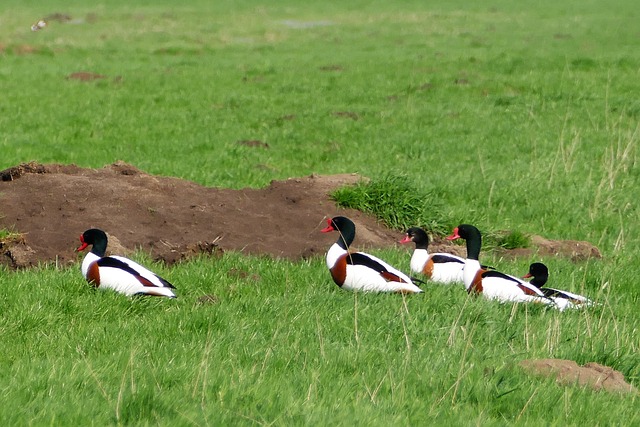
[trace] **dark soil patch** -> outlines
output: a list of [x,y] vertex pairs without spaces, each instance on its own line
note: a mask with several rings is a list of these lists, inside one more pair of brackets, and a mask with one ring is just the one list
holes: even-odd
[[12,50],[13,54],[21,56],[22,55],[27,55],[34,54],[38,52],[39,52],[39,48],[33,45],[26,44],[22,44],[20,45],[14,46]]
[[202,305],[214,305],[219,303],[220,299],[215,295],[204,295],[200,297],[199,297],[197,301],[197,304]]
[[199,253],[215,254],[227,250],[297,259],[324,253],[335,239],[334,235],[320,233],[327,217],[341,214],[353,218],[358,225],[357,244],[363,247],[382,247],[394,244],[400,233],[381,227],[374,218],[357,211],[337,208],[327,194],[339,186],[356,183],[360,178],[356,175],[314,176],[273,182],[267,188],[238,190],[209,188],[184,180],[149,175],[128,164],[119,162],[100,169],[86,169],[71,165],[24,164],[0,172],[0,228],[22,233],[22,243],[4,245],[2,262],[16,268],[32,266],[43,262],[72,263],[82,256],[73,251],[79,244],[78,236],[85,230],[94,227],[104,229],[110,235],[109,248],[112,253],[126,254],[138,249],[151,254],[154,259],[172,263]]
[[67,79],[82,81],[91,81],[95,80],[104,79],[107,77],[105,76],[100,74],[89,72],[75,72],[68,75]]
[[318,68],[322,71],[344,71],[344,67],[340,65],[325,65],[327,66],[322,66]]
[[[0,263],[19,268],[50,262],[66,265],[75,262],[84,255],[75,252],[80,234],[88,228],[101,228],[109,234],[109,251],[124,255],[138,249],[150,254],[154,259],[172,263],[203,253],[217,256],[225,250],[239,251],[243,253],[297,259],[322,255],[335,239],[335,235],[319,233],[328,217],[344,215],[353,219],[359,227],[355,243],[356,248],[395,246],[403,233],[386,228],[371,216],[358,211],[337,207],[328,194],[336,188],[358,182],[362,177],[352,174],[295,178],[272,182],[267,188],[234,190],[204,187],[195,183],[175,178],[149,175],[126,163],[119,162],[100,169],[86,169],[71,165],[23,164],[0,172],[0,229],[8,229],[20,234],[21,238],[13,242],[0,242]],[[464,248],[439,239],[432,246],[433,251],[464,253]]]
[[348,118],[355,121],[359,120],[360,117],[358,113],[353,112],[349,111],[338,111],[333,113],[334,116],[344,118]]
[[559,384],[568,385],[577,385],[583,387],[589,387],[595,390],[605,390],[615,392],[636,393],[639,391],[632,385],[625,381],[623,374],[609,367],[592,362],[588,363],[583,366],[579,366],[575,361],[558,359],[539,359],[535,360],[524,360],[520,364],[526,372],[536,375],[555,378]]
[[573,262],[584,261],[591,258],[601,258],[602,256],[598,248],[590,243],[584,241],[568,240],[550,240],[534,234],[531,238],[532,247],[528,248],[522,248],[507,250],[503,251],[506,256],[511,257],[524,256],[529,257],[535,254],[542,256],[560,256],[569,257]]
[[70,15],[63,13],[53,13],[44,17],[43,20],[47,22],[51,22],[55,21],[60,23],[64,23],[68,22],[72,20],[72,18]]
[[251,147],[264,148],[268,149],[269,148],[269,144],[259,140],[241,140],[236,142],[239,143],[237,144]]

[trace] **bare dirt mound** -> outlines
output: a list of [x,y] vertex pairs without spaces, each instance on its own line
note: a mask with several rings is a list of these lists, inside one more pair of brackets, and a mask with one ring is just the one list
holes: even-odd
[[337,208],[327,194],[336,187],[356,183],[361,177],[353,174],[309,177],[272,182],[267,188],[237,190],[209,188],[184,180],[149,175],[128,164],[120,162],[99,169],[86,169],[71,165],[24,164],[0,172],[0,228],[19,232],[23,237],[11,242],[5,242],[3,262],[17,268],[53,261],[65,265],[79,259],[74,250],[79,244],[78,236],[86,229],[95,227],[105,230],[110,236],[109,247],[114,254],[140,249],[161,260],[171,263],[198,252],[211,252],[219,249],[292,258],[301,258],[324,253],[337,236],[320,233],[327,217],[339,214],[351,217],[359,225],[356,243],[360,246],[379,247],[388,246],[399,239],[399,233],[383,227],[372,217],[353,210]]
[[542,256],[562,256],[570,258],[574,262],[584,261],[593,258],[601,258],[602,256],[598,248],[589,242],[572,240],[550,240],[537,235],[530,236],[532,246],[527,248],[521,248],[506,250],[502,251],[505,256],[510,257],[529,257],[535,254]]
[[[114,253],[125,254],[137,249],[147,252],[155,259],[172,263],[198,253],[211,253],[222,249],[296,259],[323,254],[337,236],[319,233],[328,217],[344,215],[353,219],[359,227],[355,243],[358,248],[393,246],[402,235],[383,226],[371,216],[358,211],[337,207],[328,194],[337,187],[357,183],[362,178],[353,174],[296,178],[272,182],[267,188],[234,190],[203,187],[195,183],[175,178],[149,175],[126,163],[118,162],[100,169],[86,169],[71,165],[44,165],[36,163],[23,164],[0,172],[0,229],[16,231],[20,235],[0,242],[0,262],[15,268],[27,267],[46,262],[56,262],[63,265],[76,261],[79,256],[74,250],[79,244],[78,236],[88,228],[101,228],[110,235],[109,248]],[[439,241],[434,243],[433,249],[447,252],[464,251],[462,247]]]
[[637,393],[639,391],[632,385],[625,381],[623,374],[609,367],[593,362],[588,363],[583,366],[579,366],[575,361],[559,359],[538,359],[536,360],[524,360],[520,364],[525,371],[532,374],[548,377],[555,377],[559,384],[568,385],[576,384],[583,387],[589,387],[595,390],[605,390],[615,392]]

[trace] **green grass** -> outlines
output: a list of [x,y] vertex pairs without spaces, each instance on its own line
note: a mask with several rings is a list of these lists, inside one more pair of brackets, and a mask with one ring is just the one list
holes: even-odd
[[[629,408],[637,398],[553,386],[552,381],[527,377],[516,365],[523,358],[552,356],[608,364],[637,380],[637,347],[632,324],[615,318],[611,310],[621,304],[605,290],[593,295],[605,306],[586,312],[560,313],[537,307],[498,305],[468,298],[461,288],[429,287],[425,296],[404,299],[393,295],[361,295],[342,292],[329,281],[321,262],[286,263],[228,254],[217,260],[200,259],[168,270],[156,265],[157,270],[181,286],[179,300],[131,299],[88,288],[75,269],[6,273],[5,312],[0,328],[11,349],[2,361],[2,370],[12,373],[5,384],[5,402],[14,402],[16,410],[4,412],[3,422],[42,424],[57,421],[79,424],[207,424],[238,423],[314,424],[362,422],[374,424],[436,422],[508,423],[518,421],[569,424],[588,416],[594,424],[610,424],[612,411],[621,419],[637,422],[637,414]],[[583,279],[590,287],[599,280],[590,267],[582,271],[564,272],[563,277]],[[202,306],[197,299],[204,294],[217,296],[218,303]],[[407,261],[403,255],[389,250],[385,255],[396,263]],[[250,280],[232,273],[238,269],[257,275]],[[549,412],[555,401],[562,402],[558,411]]]
[[[236,425],[392,425],[638,425],[637,397],[594,392],[524,375],[516,365],[522,358],[553,357],[599,362],[620,370],[636,387],[640,386],[638,251],[638,139],[640,54],[637,47],[636,1],[519,4],[498,0],[482,3],[457,2],[326,2],[311,4],[282,0],[268,5],[251,2],[113,2],[94,6],[80,1],[40,3],[8,0],[0,14],[0,169],[33,160],[97,167],[122,159],[148,172],[233,188],[266,186],[273,178],[353,172],[372,178],[402,176],[401,187],[432,197],[444,224],[472,223],[484,231],[517,230],[509,245],[532,233],[555,239],[585,239],[599,246],[604,258],[576,264],[562,258],[543,259],[551,271],[550,285],[588,295],[604,304],[589,311],[560,313],[533,307],[502,305],[467,298],[462,288],[427,287],[425,295],[410,298],[342,293],[331,281],[321,258],[296,263],[227,253],[220,259],[201,259],[171,267],[153,266],[178,286],[178,300],[134,299],[92,291],[74,269],[41,268],[13,273],[0,267],[1,301],[3,425],[23,425]],[[523,275],[532,259],[506,260],[484,251],[482,261],[508,273]],[[52,12],[68,13],[77,22],[56,23],[32,34],[30,25]],[[407,270],[409,252],[404,248],[375,252]],[[78,70],[107,76],[84,83],[66,77]],[[243,139],[268,142],[268,150],[238,145]],[[198,304],[204,294],[216,295],[217,304]],[[255,273],[259,278],[241,278],[234,269]]]
[[372,214],[378,218],[388,227],[404,231],[413,226],[420,226],[428,231],[442,234],[450,230],[452,225],[442,214],[439,199],[435,192],[422,191],[406,176],[388,174],[382,177],[360,182],[355,185],[342,187],[334,191],[331,195],[338,206],[355,209]]

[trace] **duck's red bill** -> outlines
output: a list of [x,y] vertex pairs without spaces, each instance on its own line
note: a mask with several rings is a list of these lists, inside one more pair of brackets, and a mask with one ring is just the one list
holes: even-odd
[[454,240],[460,238],[459,234],[458,233],[458,227],[456,227],[453,231],[452,235],[446,237],[447,240]]
[[84,238],[82,234],[80,236],[81,246],[77,248],[78,253],[79,252],[82,251],[88,247],[90,245],[84,241]]
[[328,226],[322,229],[321,232],[325,233],[330,232],[335,230],[335,229],[332,224],[332,220],[330,219],[327,220]]

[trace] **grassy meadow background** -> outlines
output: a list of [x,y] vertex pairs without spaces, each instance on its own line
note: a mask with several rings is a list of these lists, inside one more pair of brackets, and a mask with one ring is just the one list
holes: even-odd
[[[16,273],[0,268],[2,424],[7,425],[512,425],[640,425],[637,395],[619,395],[555,385],[554,381],[527,376],[516,366],[522,359],[554,357],[605,364],[621,371],[636,387],[640,386],[639,239],[638,154],[640,107],[640,12],[635,1],[532,2],[390,1],[319,2],[193,1],[181,6],[172,1],[44,2],[5,0],[0,7],[0,169],[31,160],[100,167],[121,159],[149,173],[179,177],[215,187],[264,187],[274,178],[354,172],[374,178],[388,174],[404,175],[417,190],[436,196],[438,220],[446,229],[466,221],[487,232],[509,229],[556,239],[588,240],[599,247],[604,258],[576,263],[563,258],[542,259],[550,266],[552,285],[591,296],[603,305],[587,311],[563,313],[519,305],[500,305],[467,297],[462,288],[427,286],[425,296],[350,294],[332,284],[322,258],[293,262],[228,253],[220,259],[203,258],[173,267],[152,266],[178,286],[178,300],[136,299],[91,291],[76,268],[45,267]],[[523,275],[532,259],[507,260],[485,251],[483,260],[509,273]],[[31,33],[30,25],[50,13],[68,14],[72,19]],[[410,262],[407,247],[376,252],[406,270]],[[106,76],[86,83],[67,78],[76,71]],[[196,302],[204,293],[217,296],[217,304],[201,305]],[[268,150],[236,143],[245,139],[268,143]],[[255,277],[230,274],[235,269],[250,271]]]

